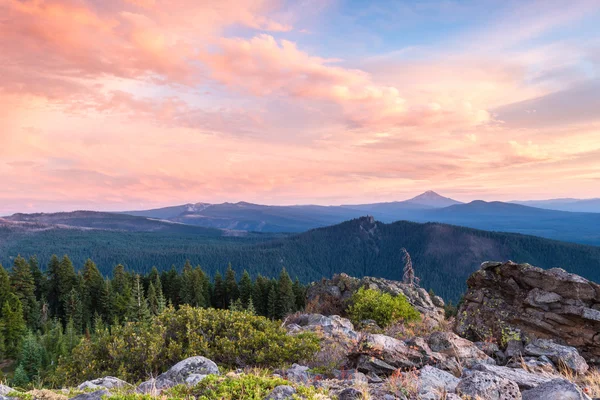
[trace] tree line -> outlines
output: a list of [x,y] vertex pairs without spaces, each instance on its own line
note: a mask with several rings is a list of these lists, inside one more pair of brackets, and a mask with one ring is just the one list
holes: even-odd
[[78,272],[67,254],[61,258],[53,255],[43,272],[36,257],[26,259],[20,256],[16,257],[12,268],[8,270],[0,265],[0,359],[18,360],[19,366],[14,376],[23,381],[28,381],[40,375],[39,371],[56,364],[60,356],[69,354],[82,335],[89,335],[93,330],[120,326],[125,323],[149,321],[169,306],[176,308],[187,304],[193,307],[240,310],[274,319],[280,319],[290,313],[304,308],[306,289],[298,280],[293,281],[283,267],[277,279],[258,275],[253,279],[245,269],[239,279],[230,263],[223,274],[217,272],[211,277],[199,266],[193,266],[187,261],[180,272],[174,265],[170,270],[161,272],[154,266],[149,273],[144,275],[126,270],[122,264],[115,266],[110,279],[102,275],[94,262],[88,259]]

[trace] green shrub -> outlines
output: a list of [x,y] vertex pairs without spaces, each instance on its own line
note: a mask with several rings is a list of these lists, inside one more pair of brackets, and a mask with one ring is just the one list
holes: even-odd
[[168,308],[150,323],[136,322],[113,328],[111,333],[105,331],[82,341],[74,349],[71,356],[61,359],[55,375],[55,384],[75,383],[111,374],[130,381],[139,381],[163,372],[181,360],[193,356],[205,356],[222,367],[266,366],[275,368],[313,356],[319,349],[318,337],[313,334],[288,335],[278,322],[244,312],[196,308],[184,306],[179,309]]
[[352,321],[357,324],[364,320],[374,320],[380,327],[384,328],[392,323],[401,321],[406,322],[420,320],[420,315],[402,294],[396,296],[373,289],[360,288],[352,297],[350,305],[347,311]]

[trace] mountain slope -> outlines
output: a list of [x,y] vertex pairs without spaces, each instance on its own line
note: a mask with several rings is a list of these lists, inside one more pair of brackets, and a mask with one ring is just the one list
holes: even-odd
[[105,275],[119,262],[136,271],[147,272],[154,266],[165,270],[176,264],[180,269],[187,259],[213,274],[218,270],[223,271],[229,262],[239,271],[246,269],[254,275],[276,276],[282,267],[305,282],[314,281],[341,272],[356,276],[379,276],[391,279],[400,279],[402,275],[402,256],[399,249],[406,247],[412,256],[417,275],[422,279],[422,285],[455,302],[463,291],[466,278],[485,260],[507,260],[531,263],[545,268],[561,267],[590,279],[600,281],[600,248],[559,242],[536,237],[514,234],[496,233],[435,223],[421,224],[402,221],[391,224],[378,223],[371,218],[361,218],[333,226],[313,230],[294,236],[255,234],[242,237],[214,237],[182,233],[102,231],[96,230],[56,229],[23,232],[0,226],[0,262],[9,266],[18,253],[24,256],[37,254],[42,265],[46,264],[52,254],[69,254],[79,268],[89,256],[94,260]]
[[76,212],[54,213],[18,214],[3,218],[4,223],[13,223],[18,224],[24,229],[28,226],[44,226],[49,229],[52,228],[72,228],[125,231],[132,232],[146,232],[185,233],[200,234],[212,236],[220,236],[224,233],[216,229],[192,226],[182,224],[164,220],[157,220],[149,218],[122,214],[88,211],[74,211]]

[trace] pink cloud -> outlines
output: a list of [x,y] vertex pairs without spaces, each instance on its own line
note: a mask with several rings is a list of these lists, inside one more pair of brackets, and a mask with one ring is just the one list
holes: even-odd
[[370,74],[362,70],[344,68],[334,64],[340,61],[310,55],[300,50],[295,43],[285,40],[278,42],[271,35],[263,34],[248,40],[239,38],[219,40],[219,51],[201,54],[201,60],[208,65],[215,80],[234,88],[242,88],[257,96],[277,95],[331,102],[340,105],[349,123],[362,126],[427,125],[456,124],[477,125],[490,121],[490,115],[484,109],[476,109],[469,103],[451,104],[449,108],[443,103],[432,101],[425,104],[412,104],[402,96],[398,88],[379,84],[375,82]]

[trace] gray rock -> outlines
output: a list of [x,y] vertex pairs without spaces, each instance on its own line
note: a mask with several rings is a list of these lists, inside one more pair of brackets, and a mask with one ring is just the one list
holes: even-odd
[[108,390],[104,389],[93,392],[81,394],[70,399],[71,400],[101,400],[103,396],[111,396],[111,394]]
[[461,362],[463,366],[469,368],[478,363],[495,364],[495,361],[478,348],[473,342],[462,338],[455,334],[450,332],[434,332],[428,339],[428,344],[432,351],[440,353],[449,357],[454,357]]
[[0,384],[0,395],[4,395],[4,396],[8,394],[9,393],[14,391],[15,390],[10,387],[2,384]]
[[288,385],[282,385],[275,387],[267,397],[265,397],[265,400],[282,400],[293,399],[293,397],[296,393],[296,390],[292,387]]
[[520,390],[524,390],[533,388],[541,384],[546,383],[553,379],[550,377],[546,377],[531,373],[521,369],[511,368],[507,367],[483,364],[478,364],[473,366],[473,370],[484,372],[515,382],[518,386]]
[[312,377],[309,371],[309,367],[297,364],[293,364],[290,368],[285,371],[285,375],[288,380],[295,383],[299,383],[306,384],[310,382]]
[[475,371],[460,381],[456,388],[456,393],[465,396],[470,396],[474,398],[478,397],[487,400],[519,400],[522,398],[517,384],[504,378],[484,372]]
[[354,388],[347,388],[343,390],[338,394],[338,400],[359,400],[364,398],[363,393],[360,391]]
[[160,375],[156,380],[169,380],[175,382],[176,384],[180,383],[184,383],[187,378],[188,377],[193,374],[206,375],[219,375],[219,370],[217,366],[213,361],[201,356],[194,356],[181,361],[172,367],[166,372]]
[[582,356],[580,356],[576,348],[568,346],[559,345],[551,340],[543,339],[537,339],[526,346],[524,350],[525,354],[536,356],[546,356],[551,360],[559,367],[564,367],[578,374],[586,373],[589,368],[588,364]]
[[425,400],[437,400],[441,399],[443,393],[454,393],[460,380],[451,374],[434,367],[426,366],[419,371],[419,398]]
[[491,357],[495,355],[496,353],[500,351],[500,349],[498,345],[494,343],[488,342],[474,342],[475,346],[487,355]]
[[459,395],[452,393],[448,393],[445,398],[445,400],[463,400]]
[[197,374],[190,374],[185,380],[185,384],[190,387],[191,387],[195,386],[207,377],[209,375]]
[[578,386],[564,379],[556,379],[538,386],[534,389],[528,390],[522,392],[522,399],[525,400],[590,400],[590,397],[585,394]]
[[103,388],[106,389],[120,388],[132,385],[118,378],[110,376],[106,377],[100,378],[94,380],[86,381],[79,385],[76,389],[83,390],[95,390]]
[[159,395],[163,390],[176,386],[176,383],[170,380],[166,379],[155,379],[153,378],[149,380],[142,383],[136,388],[136,392],[144,394]]
[[526,357],[528,356],[517,359],[515,359],[508,363],[506,366],[511,368],[524,369],[529,372],[540,375],[557,375],[558,372],[552,361],[545,356],[537,357]]
[[333,375],[336,379],[341,380],[349,381],[357,383],[368,383],[369,381],[366,375],[361,372],[354,370],[345,371],[335,370],[333,373]]
[[507,344],[507,346],[504,352],[506,357],[512,358],[516,358],[522,356],[524,353],[524,347],[522,341],[518,340],[509,340]]

